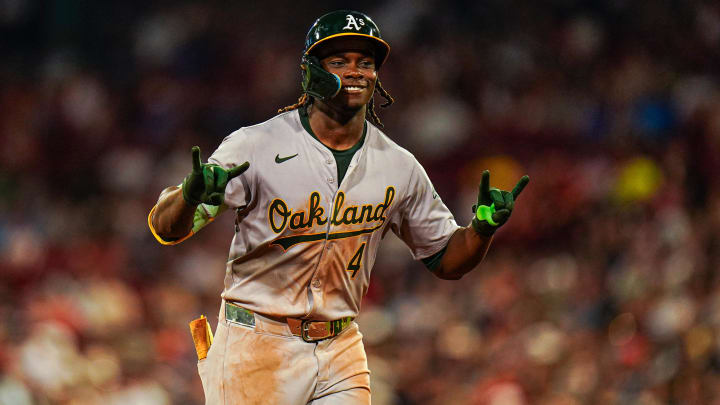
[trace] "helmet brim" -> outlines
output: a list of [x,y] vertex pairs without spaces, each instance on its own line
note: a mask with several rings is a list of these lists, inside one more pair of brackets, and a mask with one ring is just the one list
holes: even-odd
[[347,33],[340,33],[328,36],[319,40],[314,43],[306,50],[305,55],[308,55],[321,44],[333,39],[340,37],[345,37],[349,36],[365,38],[370,40],[374,44],[377,51],[375,57],[375,63],[378,69],[379,69],[388,57],[390,50],[389,44],[383,40],[374,36],[360,33],[349,32]]

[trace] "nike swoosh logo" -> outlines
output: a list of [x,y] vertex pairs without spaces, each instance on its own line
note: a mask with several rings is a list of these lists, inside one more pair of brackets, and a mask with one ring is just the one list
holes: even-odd
[[275,162],[279,164],[284,162],[297,156],[298,156],[298,154],[292,155],[293,156],[283,157],[284,158],[279,157],[279,154],[277,154],[275,158]]

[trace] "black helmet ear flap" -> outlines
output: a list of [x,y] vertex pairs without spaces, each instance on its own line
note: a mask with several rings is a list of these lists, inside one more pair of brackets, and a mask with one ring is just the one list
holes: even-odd
[[329,100],[336,96],[339,92],[342,85],[340,77],[323,69],[317,57],[309,55],[303,55],[301,62],[302,76],[302,83],[303,91],[309,95],[324,100]]

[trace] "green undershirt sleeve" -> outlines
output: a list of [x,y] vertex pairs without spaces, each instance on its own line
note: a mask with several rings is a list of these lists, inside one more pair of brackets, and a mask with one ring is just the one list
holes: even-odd
[[442,260],[442,258],[446,252],[447,246],[438,252],[433,255],[423,259],[421,259],[424,264],[428,270],[433,271],[438,267]]

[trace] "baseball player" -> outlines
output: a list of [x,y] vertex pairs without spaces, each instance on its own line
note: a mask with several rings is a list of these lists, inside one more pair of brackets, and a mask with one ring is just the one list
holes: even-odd
[[205,164],[197,147],[192,148],[192,170],[179,186],[165,189],[147,218],[151,231],[160,243],[172,246],[188,238],[227,210],[235,214],[235,233],[230,247],[218,324],[207,358],[197,364],[208,404],[370,404],[369,372],[362,337],[355,322],[380,242],[387,232],[394,232],[409,248],[411,253],[441,279],[458,279],[478,265],[488,250],[494,232],[509,219],[516,199],[529,180],[525,175],[510,193],[489,187],[489,172],[483,172],[473,223],[461,228],[437,194],[423,168],[412,155],[381,132],[382,125],[374,110],[373,93],[384,97],[388,106],[393,100],[378,81],[378,72],[391,50],[373,21],[363,13],[341,10],[321,16],[308,31],[302,60],[302,98],[264,123],[236,130],[224,139]]

